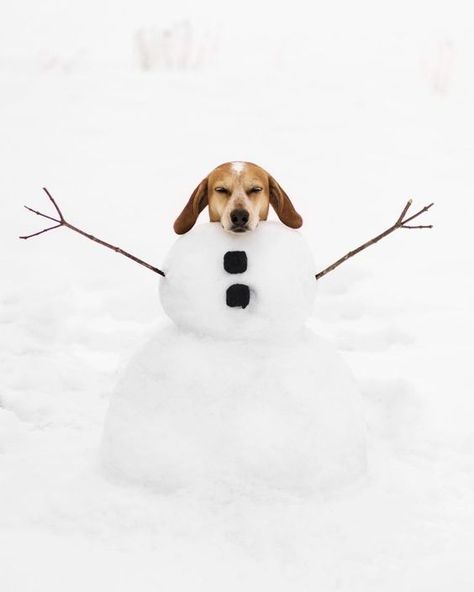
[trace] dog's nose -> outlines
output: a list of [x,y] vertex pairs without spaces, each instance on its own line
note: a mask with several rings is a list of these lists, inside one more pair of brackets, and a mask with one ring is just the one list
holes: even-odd
[[230,217],[233,225],[240,228],[245,226],[248,222],[249,218],[249,214],[247,210],[241,209],[235,209],[231,211]]

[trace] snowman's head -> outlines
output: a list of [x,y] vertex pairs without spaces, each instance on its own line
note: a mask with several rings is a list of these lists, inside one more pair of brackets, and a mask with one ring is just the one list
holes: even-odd
[[206,177],[196,187],[183,210],[175,222],[174,227],[177,234],[185,234],[193,227],[201,211],[208,205],[210,221],[219,222],[224,230],[235,234],[239,234],[255,230],[260,220],[266,220],[270,205],[274,208],[281,221],[286,225],[292,228],[299,228],[302,224],[302,218],[295,210],[288,196],[275,179],[259,166],[248,162],[236,161],[223,164],[217,167]]

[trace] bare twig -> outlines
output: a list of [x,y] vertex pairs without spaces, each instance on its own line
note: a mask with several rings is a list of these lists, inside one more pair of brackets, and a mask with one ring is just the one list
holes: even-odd
[[46,193],[50,200],[53,204],[58,214],[61,221],[64,222],[64,218],[61,211],[58,206],[54,199],[48,190],[44,187],[43,189],[45,193]]
[[38,215],[48,219],[56,222],[61,223],[61,220],[58,220],[52,217],[46,215],[29,207],[25,205],[24,208]]
[[59,207],[54,199],[46,188],[42,188],[53,205],[58,215],[59,219],[54,218],[27,206],[25,208],[34,213],[40,216],[58,223],[56,225],[29,235],[18,237],[21,239],[26,239],[34,237],[59,227],[66,227],[90,239],[95,242],[123,255],[128,258],[159,274],[164,277],[165,275],[163,271],[151,265],[118,247],[110,244],[74,226],[66,221]]
[[411,207],[412,203],[412,199],[410,198],[406,204],[399,217],[397,221],[397,224],[403,223],[402,222],[409,208]]
[[432,203],[426,206],[409,218],[404,218],[413,202],[410,198],[404,207],[397,221],[393,225],[383,232],[355,249],[349,252],[334,263],[315,275],[317,280],[336,268],[348,259],[387,236],[399,228],[416,229],[432,228],[432,225],[411,226],[406,224],[428,210],[435,204]]
[[410,217],[406,219],[403,220],[402,224],[405,224],[409,222],[417,217],[423,213],[429,210],[434,204],[432,203],[427,206],[424,207],[416,213]]
[[403,225],[402,228],[409,229],[418,229],[429,228],[433,228],[433,225],[419,225],[415,226]]
[[59,227],[63,225],[61,224],[57,224],[57,225],[50,227],[30,235],[25,236],[21,236],[18,238],[23,239],[27,239],[32,237],[37,236],[44,233]]

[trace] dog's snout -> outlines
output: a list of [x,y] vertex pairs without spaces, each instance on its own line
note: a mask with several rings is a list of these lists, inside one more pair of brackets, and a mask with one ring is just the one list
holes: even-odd
[[249,214],[247,210],[243,209],[233,209],[230,215],[231,221],[234,226],[239,228],[244,227],[248,223],[249,219]]

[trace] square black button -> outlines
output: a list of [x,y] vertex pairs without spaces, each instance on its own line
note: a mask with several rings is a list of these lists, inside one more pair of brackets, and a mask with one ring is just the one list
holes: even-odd
[[248,285],[238,284],[233,284],[227,289],[226,294],[226,304],[230,307],[237,307],[246,308],[249,303],[250,299],[250,291]]
[[242,273],[247,270],[247,254],[243,251],[227,251],[224,256],[224,268],[228,273],[235,274]]

